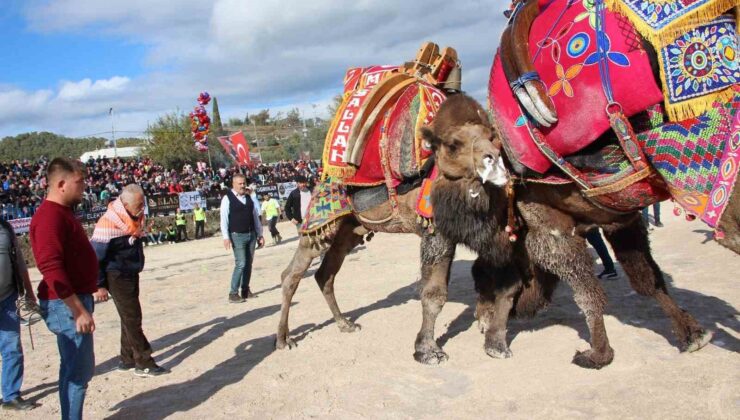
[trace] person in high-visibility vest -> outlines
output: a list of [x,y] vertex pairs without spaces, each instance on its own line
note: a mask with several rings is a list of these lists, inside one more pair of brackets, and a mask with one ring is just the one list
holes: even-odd
[[200,239],[205,237],[205,231],[206,213],[205,209],[201,208],[198,203],[194,204],[193,217],[195,225],[195,239]]
[[269,224],[269,229],[273,240],[273,244],[279,244],[282,240],[280,233],[276,227],[277,222],[281,211],[279,202],[274,198],[268,194],[264,194],[264,201],[262,205],[262,210],[265,215],[265,218]]
[[175,242],[176,238],[176,231],[175,227],[171,224],[170,223],[166,229],[166,231],[167,241],[171,244]]
[[184,215],[179,208],[176,211],[176,219],[175,221],[177,229],[177,242],[185,240],[185,241],[189,240],[187,233],[187,223]]

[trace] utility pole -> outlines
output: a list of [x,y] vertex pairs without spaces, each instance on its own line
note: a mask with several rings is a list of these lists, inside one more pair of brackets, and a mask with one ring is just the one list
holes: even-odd
[[112,141],[114,149],[114,158],[117,158],[117,145],[115,136],[114,119],[113,113],[113,109],[112,106],[109,110],[109,114],[111,117],[111,129],[112,127],[111,133]]

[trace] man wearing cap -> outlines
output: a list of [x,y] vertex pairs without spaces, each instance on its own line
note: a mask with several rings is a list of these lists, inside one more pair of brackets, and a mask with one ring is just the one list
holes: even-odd
[[[229,297],[229,303],[240,303],[253,296],[249,288],[256,244],[263,246],[264,240],[260,218],[260,212],[254,202],[250,197],[245,176],[241,174],[235,174],[232,183],[233,188],[223,197],[220,210],[221,222],[221,229],[225,249],[233,249],[235,260],[235,266],[232,276]],[[241,287],[241,296],[237,293]]]

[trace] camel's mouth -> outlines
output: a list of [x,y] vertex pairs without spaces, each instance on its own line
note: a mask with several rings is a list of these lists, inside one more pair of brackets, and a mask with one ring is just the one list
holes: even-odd
[[477,168],[476,170],[483,184],[487,183],[491,183],[498,187],[503,187],[509,182],[509,175],[501,157],[494,161],[492,157],[488,156],[483,159],[483,169]]

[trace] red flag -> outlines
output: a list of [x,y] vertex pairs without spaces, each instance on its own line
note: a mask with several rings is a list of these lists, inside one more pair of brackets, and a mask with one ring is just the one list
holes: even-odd
[[239,131],[227,137],[220,137],[218,138],[224,149],[238,164],[249,165],[251,162],[248,143],[244,135],[241,131]]

